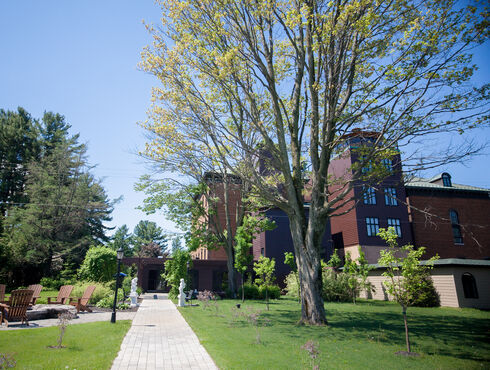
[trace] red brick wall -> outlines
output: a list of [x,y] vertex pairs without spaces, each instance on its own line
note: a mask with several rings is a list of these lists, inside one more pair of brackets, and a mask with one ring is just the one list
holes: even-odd
[[[424,246],[428,249],[425,256],[429,257],[437,254],[442,258],[458,258],[481,259],[490,257],[490,198],[486,197],[450,191],[436,191],[420,190],[407,188],[407,200],[411,206],[409,210],[412,224],[414,242],[415,246]],[[451,224],[449,220],[449,212],[451,208],[458,213],[464,245],[458,245],[454,243]],[[426,215],[416,209],[427,211],[434,216]]]
[[[330,221],[331,225],[331,233],[334,234],[342,231],[344,246],[359,245],[358,225],[356,213],[354,209],[353,209],[345,215],[331,217]],[[352,178],[352,175],[350,171],[351,161],[350,151],[346,150],[343,154],[332,161],[329,170],[329,175],[331,176],[331,180],[336,179],[341,182]],[[355,201],[350,201],[340,208],[335,214],[339,214],[353,207]],[[341,185],[334,185],[329,188],[333,198],[336,195],[338,190],[341,189]],[[351,198],[355,194],[352,190],[346,198]]]
[[[210,183],[210,194],[208,198],[203,196],[202,199],[205,208],[208,208],[208,199],[217,198],[218,202],[216,206],[218,214],[210,216],[215,218],[209,221],[209,227],[212,228],[216,227],[222,230],[226,230],[226,215],[224,203],[224,183]],[[229,183],[228,185],[228,210],[230,217],[230,223],[233,235],[236,233],[237,210],[241,207],[241,187],[237,184]],[[225,251],[223,248],[206,250],[200,250],[204,248],[200,248],[191,254],[193,259],[223,260],[227,260],[227,256]]]

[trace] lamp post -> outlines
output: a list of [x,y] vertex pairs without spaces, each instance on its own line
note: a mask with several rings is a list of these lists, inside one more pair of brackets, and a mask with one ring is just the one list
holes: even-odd
[[124,256],[124,252],[122,248],[121,248],[117,250],[117,268],[116,283],[114,300],[113,305],[113,311],[111,317],[111,323],[115,323],[116,321],[116,308],[118,291],[120,274],[120,265],[121,261]]

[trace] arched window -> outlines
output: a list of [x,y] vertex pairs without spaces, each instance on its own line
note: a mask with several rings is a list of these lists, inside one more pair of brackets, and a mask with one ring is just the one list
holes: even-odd
[[464,273],[462,276],[462,280],[464,295],[465,298],[478,298],[478,290],[477,292],[476,282],[472,274],[468,273]]
[[443,173],[442,176],[443,186],[447,187],[451,187],[452,186],[451,177],[448,173]]
[[451,223],[453,235],[454,243],[457,244],[463,244],[463,240],[461,230],[461,226],[460,228],[458,213],[454,210],[450,210],[449,212]]

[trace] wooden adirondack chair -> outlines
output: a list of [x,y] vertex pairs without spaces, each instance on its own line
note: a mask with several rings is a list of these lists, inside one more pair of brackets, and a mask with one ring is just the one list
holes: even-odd
[[1,312],[0,326],[5,321],[7,328],[9,321],[16,319],[20,319],[22,324],[25,323],[29,326],[26,312],[33,295],[33,290],[24,289],[22,290],[15,290],[11,292],[10,300],[8,304],[0,304]]
[[0,284],[0,303],[2,303],[5,299],[5,293],[6,285],[2,284]]
[[61,286],[57,297],[55,301],[50,300],[56,298],[54,297],[47,297],[48,299],[48,304],[67,304],[69,301],[69,297],[73,289],[73,285],[64,285],[66,286]]
[[29,290],[33,290],[33,295],[31,303],[31,305],[35,305],[38,298],[40,298],[40,293],[43,287],[42,285],[38,284],[31,284],[33,285],[29,285],[27,289]]
[[77,313],[81,311],[85,311],[92,312],[92,311],[88,306],[89,301],[96,287],[94,286],[88,286],[85,291],[82,297],[80,298],[70,298],[70,304],[76,307],[77,309]]

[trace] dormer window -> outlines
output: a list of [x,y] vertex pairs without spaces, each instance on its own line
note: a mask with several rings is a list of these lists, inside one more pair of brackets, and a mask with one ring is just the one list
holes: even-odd
[[447,187],[451,187],[452,185],[451,181],[451,177],[448,173],[444,173],[443,172],[442,177],[443,186]]

